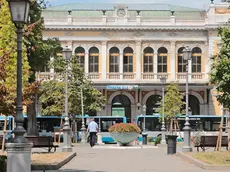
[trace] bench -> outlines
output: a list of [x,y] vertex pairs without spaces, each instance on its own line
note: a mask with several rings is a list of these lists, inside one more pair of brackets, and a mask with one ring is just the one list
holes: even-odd
[[[205,151],[205,147],[216,147],[217,141],[218,136],[201,136],[200,140],[200,144],[199,145],[195,145],[196,148],[197,146],[197,151],[199,151],[199,147],[204,151]],[[222,147],[226,147],[228,150],[228,137],[226,136],[222,136],[222,140],[221,145]]]
[[36,147],[48,147],[48,151],[49,153],[52,149],[53,148],[54,148],[54,152],[55,152],[57,147],[58,147],[58,145],[54,145],[53,138],[52,136],[26,136],[26,137],[28,140],[28,142],[33,143],[33,147],[35,148]]

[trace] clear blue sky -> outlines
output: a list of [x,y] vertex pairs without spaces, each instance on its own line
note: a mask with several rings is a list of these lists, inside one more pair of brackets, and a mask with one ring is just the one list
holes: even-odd
[[[52,7],[53,6],[65,4],[72,3],[82,2],[87,3],[93,2],[96,3],[104,2],[113,3],[139,3],[137,2],[146,3],[163,3],[173,5],[185,6],[186,7],[200,8],[204,9],[205,8],[210,4],[210,0],[63,0],[48,0]],[[214,3],[218,3],[222,0],[214,0]]]

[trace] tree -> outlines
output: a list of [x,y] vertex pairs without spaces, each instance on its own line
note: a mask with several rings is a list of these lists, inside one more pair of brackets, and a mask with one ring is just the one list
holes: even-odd
[[[39,85],[40,84],[35,82],[35,73],[38,71],[48,70],[48,62],[53,55],[57,53],[55,52],[60,49],[61,46],[59,40],[56,38],[49,38],[46,40],[43,39],[43,37],[42,33],[45,28],[44,25],[44,21],[42,15],[42,10],[46,8],[47,4],[47,2],[43,0],[31,0],[29,16],[30,16],[30,20],[28,25],[25,27],[25,31],[24,36],[25,37],[24,41],[26,45],[27,49],[28,59],[30,67],[30,75],[29,80],[30,84],[30,88],[34,88],[30,92],[30,104],[28,104],[27,109],[28,125],[27,134],[30,135],[37,135],[38,133],[37,129],[36,114],[37,114],[36,109],[36,103],[38,96],[36,89],[37,89]],[[36,87],[31,87],[34,86]]]
[[218,36],[222,37],[221,38],[222,44],[219,54],[214,56],[213,59],[212,68],[211,66],[210,80],[212,84],[215,84],[216,88],[217,91],[221,93],[218,95],[217,96],[217,100],[226,108],[230,108],[230,20],[227,24],[222,27],[221,26],[218,30]]
[[42,105],[42,109],[41,114],[45,116],[49,116],[53,115],[56,116],[60,116],[63,114],[64,110],[64,103],[65,97],[64,88],[64,84],[65,83],[54,80],[52,80],[43,82],[42,83],[40,87],[40,100]]
[[46,8],[47,6],[47,2],[43,0],[31,0],[30,12],[29,17],[30,15],[30,20],[29,24],[25,27],[25,34],[24,34],[26,46],[27,47],[29,64],[31,68],[30,82],[34,82],[35,80],[35,72],[38,71],[43,71],[46,66],[48,69],[48,63],[50,59],[50,57],[54,56],[61,46],[59,40],[56,38],[48,38],[47,40],[43,39],[43,37],[42,33],[45,28],[44,24],[44,20],[42,16],[42,10]]
[[[82,69],[77,62],[77,60],[74,56],[70,61],[69,66],[70,66],[69,73],[68,93],[69,97],[68,96],[69,104],[69,114],[81,114],[81,88],[83,92],[84,113],[88,113],[90,111],[98,111],[102,106],[105,102],[105,98],[103,97],[101,92],[96,89],[92,87],[92,82],[86,78]],[[56,81],[50,80],[52,81],[46,81],[41,84],[41,95],[42,111],[42,115],[61,115],[64,111],[64,99],[65,101],[64,86],[65,80],[60,81]],[[56,72],[58,69],[60,75],[64,78],[65,70],[65,60],[59,56],[49,65],[53,65]]]
[[[181,108],[184,103],[182,101],[182,96],[179,91],[178,84],[176,83],[171,83],[167,86],[166,90],[164,106],[164,114],[166,122],[170,122],[171,120],[171,119],[175,118],[177,114],[181,113]],[[161,105],[157,110],[162,116],[162,107],[163,103],[161,99]]]
[[[16,29],[13,23],[12,23],[9,9],[8,4],[6,0],[1,0],[0,21],[0,71],[0,107],[0,112],[4,114],[5,115],[11,115],[15,114],[16,92],[16,81],[17,72],[16,68],[17,58],[17,49],[16,51],[17,44]],[[23,79],[23,91],[24,95],[26,93],[25,89],[28,85],[29,67],[26,54],[26,48],[24,44],[23,43],[22,61],[23,75],[22,73]],[[28,103],[28,99],[27,101],[24,101],[24,104]]]

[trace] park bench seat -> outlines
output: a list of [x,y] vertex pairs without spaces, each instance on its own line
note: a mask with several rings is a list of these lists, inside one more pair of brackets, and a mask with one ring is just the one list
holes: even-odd
[[51,148],[54,148],[54,152],[55,152],[57,147],[58,147],[58,145],[54,145],[53,139],[52,136],[26,136],[26,137],[28,140],[28,142],[33,143],[33,147],[35,148],[36,147],[46,147],[48,148],[48,152],[49,152],[53,149]]
[[[218,136],[201,136],[200,143],[201,144],[194,146],[197,147],[197,151],[199,151],[199,147],[204,151],[205,151],[205,147],[216,147],[217,140]],[[226,136],[222,136],[222,141],[221,146],[224,147],[228,148],[228,137]]]

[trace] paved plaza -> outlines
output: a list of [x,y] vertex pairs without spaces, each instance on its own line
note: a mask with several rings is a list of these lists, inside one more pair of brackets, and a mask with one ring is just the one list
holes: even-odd
[[[220,170],[208,170],[204,170],[198,167],[183,160],[179,157],[175,155],[166,155],[167,148],[161,147],[159,148],[150,146],[142,148],[124,149],[118,148],[114,145],[108,145],[97,147],[92,148],[88,146],[76,145],[75,150],[77,152],[77,156],[74,158],[67,164],[57,171],[44,171],[47,172],[171,172],[216,172],[220,172]],[[41,171],[32,171],[35,172],[43,172]],[[221,170],[224,172],[228,170]],[[180,148],[177,149],[180,151]]]

